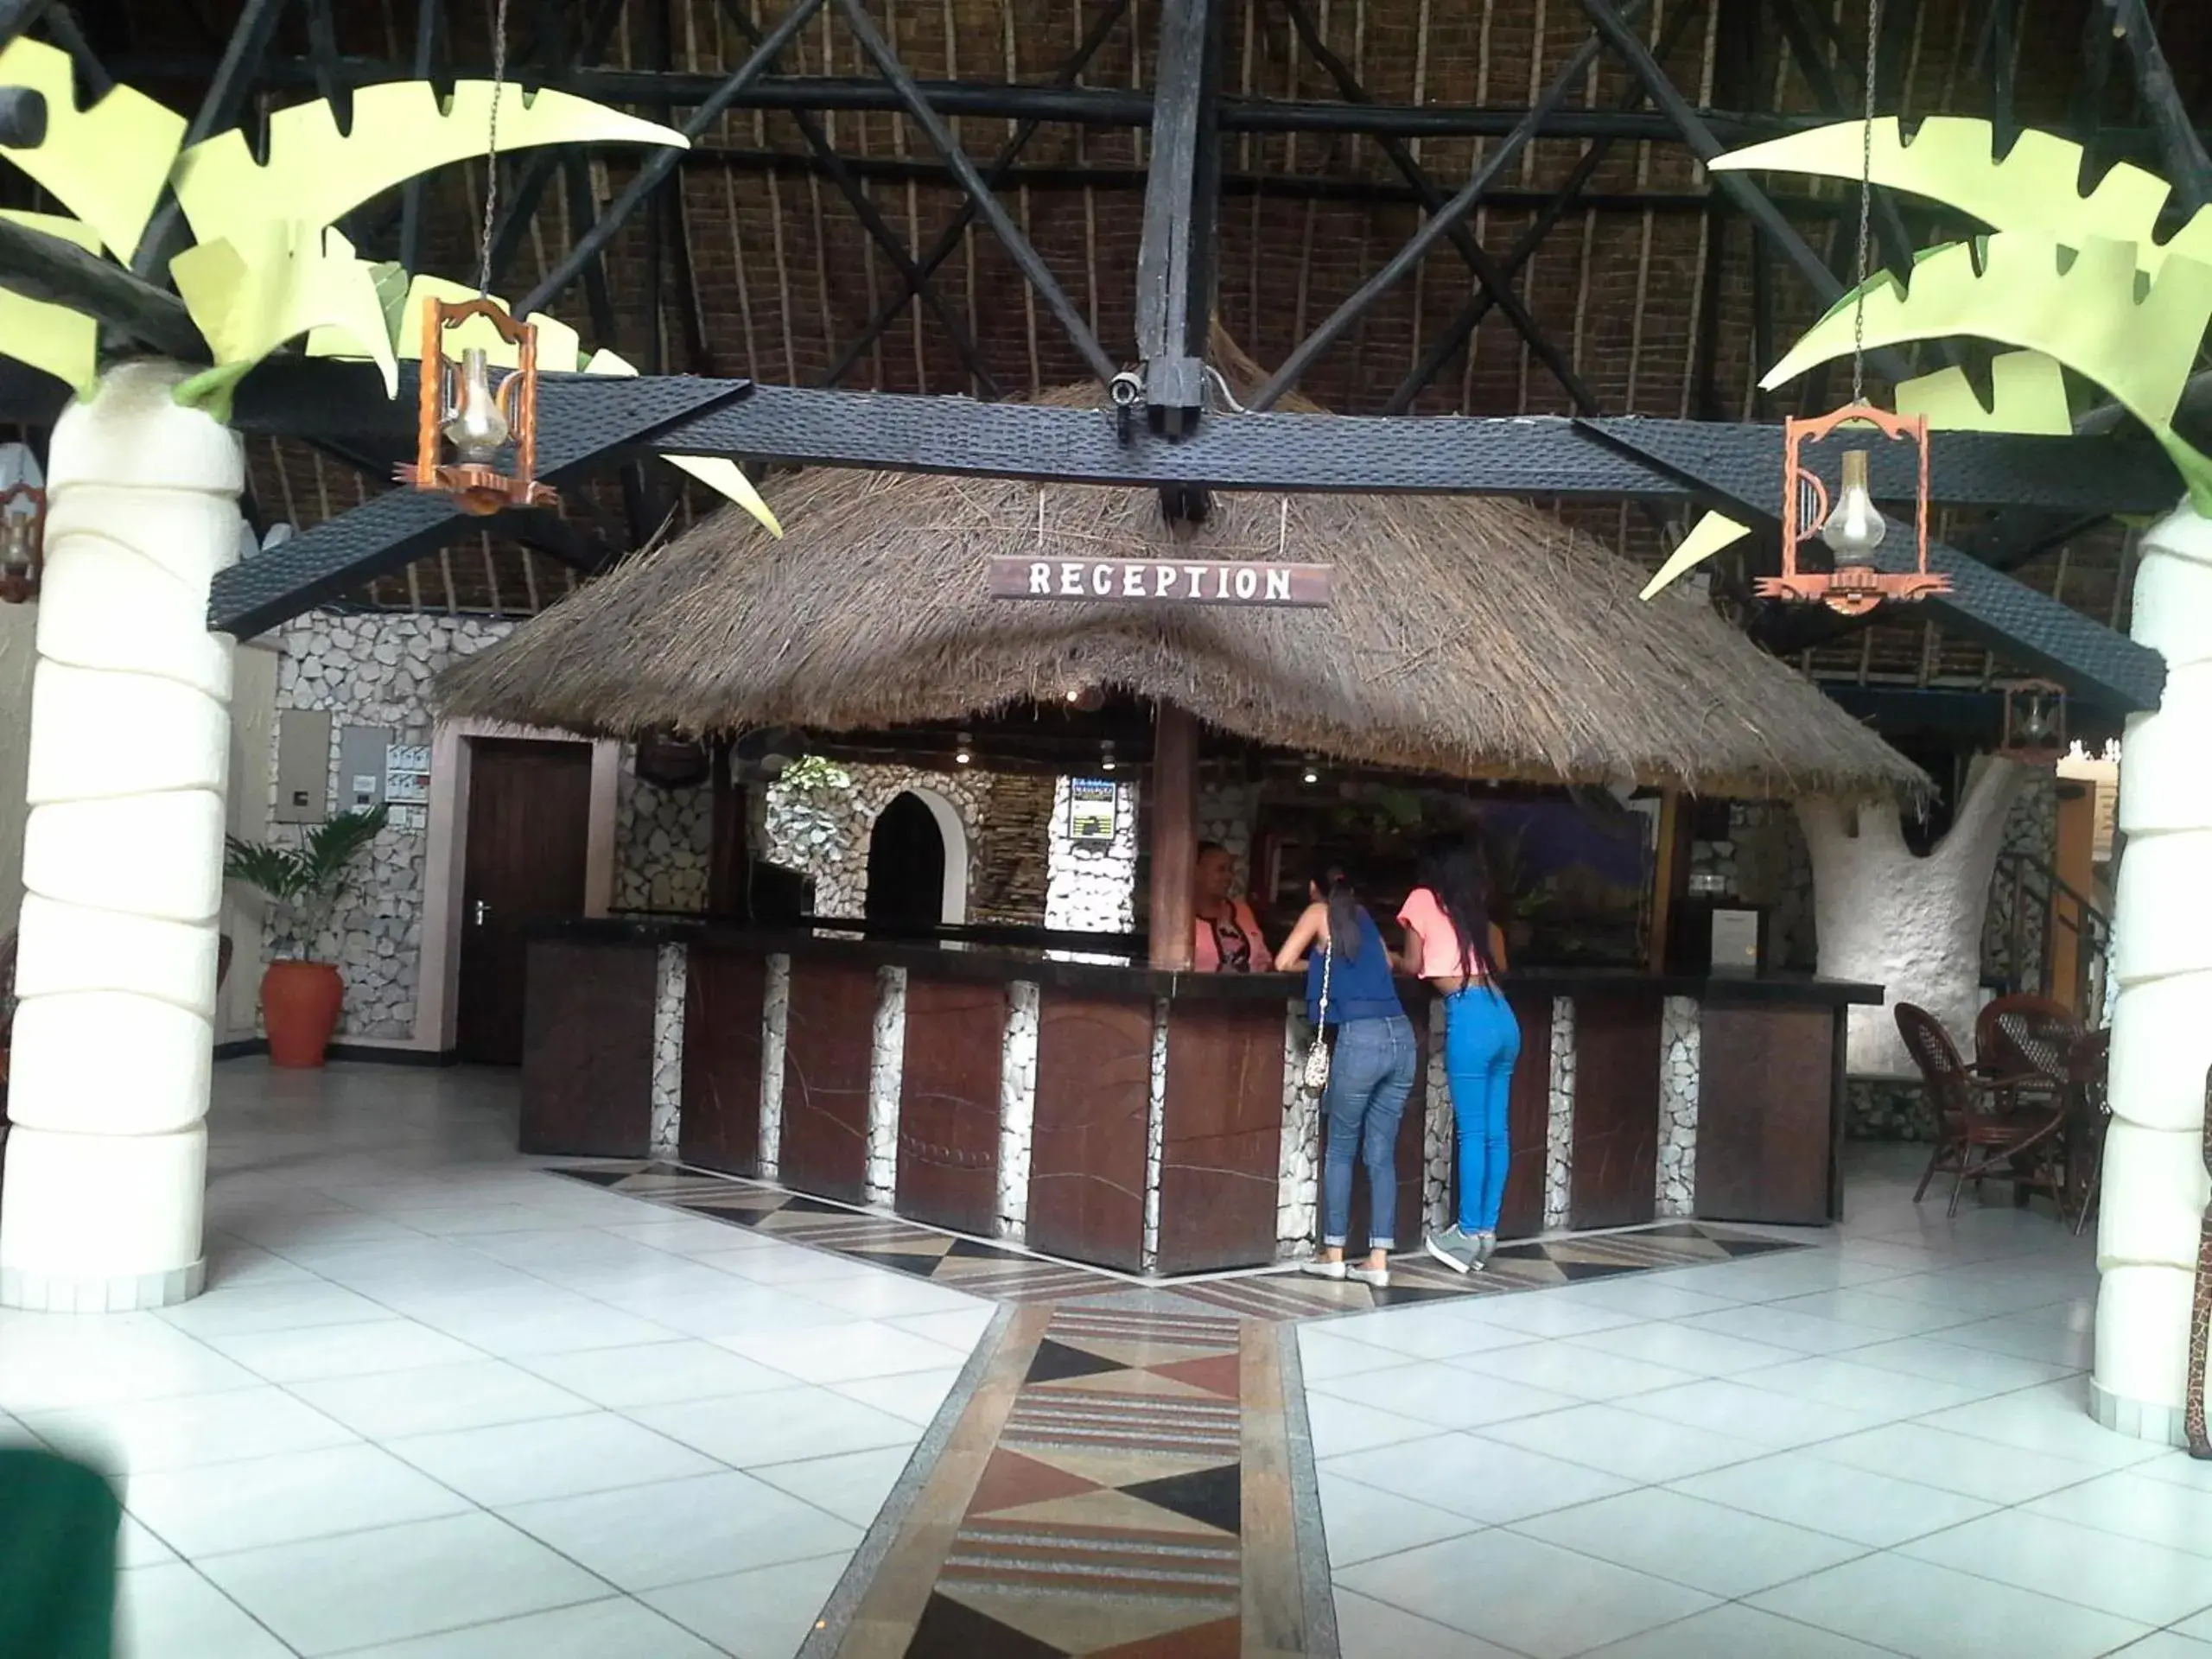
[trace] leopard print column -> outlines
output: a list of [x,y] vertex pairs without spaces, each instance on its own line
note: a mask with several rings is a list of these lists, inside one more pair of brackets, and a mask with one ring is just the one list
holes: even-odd
[[[2184,1428],[2191,1457],[2212,1460],[2212,1434],[2207,1434],[2207,1375],[2208,1345],[2212,1344],[2212,1202],[2208,1202],[2201,1230],[2192,1313],[2192,1328],[2185,1401]],[[2203,1154],[2208,1172],[2212,1174],[2212,1071],[2207,1074]]]

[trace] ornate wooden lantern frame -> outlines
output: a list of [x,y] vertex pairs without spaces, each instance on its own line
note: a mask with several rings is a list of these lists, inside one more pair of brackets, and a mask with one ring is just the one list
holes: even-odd
[[[1816,602],[1847,617],[1866,614],[1885,601],[1915,601],[1951,590],[1949,577],[1929,571],[1929,430],[1925,416],[1898,416],[1866,404],[1853,404],[1816,418],[1789,418],[1785,423],[1782,553],[1782,575],[1758,580],[1758,596],[1795,602]],[[1826,483],[1802,460],[1803,447],[1821,442],[1841,427],[1853,423],[1873,427],[1889,441],[1913,442],[1918,455],[1918,480],[1913,525],[1916,543],[1916,569],[1912,572],[1883,572],[1864,565],[1840,566],[1831,572],[1800,571],[1796,562],[1800,543],[1817,532],[1830,514],[1831,499]],[[1815,504],[1808,524],[1800,514],[1808,495]]]
[[[396,480],[422,490],[448,494],[462,512],[483,517],[507,508],[550,505],[557,499],[556,491],[536,480],[537,363],[535,327],[516,320],[500,303],[484,296],[452,303],[431,296],[424,301],[416,461],[395,468]],[[485,317],[502,340],[517,349],[517,364],[493,393],[510,426],[514,460],[512,474],[486,465],[445,461],[442,427],[453,405],[457,366],[444,350],[445,330],[472,317]]]
[[[0,515],[31,518],[28,568],[19,569],[0,563],[0,602],[22,605],[38,595],[42,580],[44,537],[48,504],[43,488],[24,482],[19,482],[0,491]],[[7,511],[18,500],[29,500],[35,510],[31,515],[10,515]],[[0,537],[4,535],[5,518],[0,516]],[[0,550],[4,550],[4,541],[0,541]]]
[[[2067,752],[2069,746],[2066,719],[2066,694],[2063,687],[2049,680],[2031,679],[2005,683],[1998,687],[2004,697],[2002,738],[1998,753],[2030,766],[2050,767]],[[2049,698],[2052,716],[2049,734],[2039,740],[2022,733],[2025,704],[2034,697]]]

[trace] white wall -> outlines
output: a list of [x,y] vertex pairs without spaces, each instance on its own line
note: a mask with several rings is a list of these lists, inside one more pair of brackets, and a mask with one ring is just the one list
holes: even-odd
[[22,897],[22,863],[26,819],[27,764],[37,605],[0,605],[0,934],[15,930]]
[[[256,786],[273,750],[279,657],[272,645],[256,641],[238,647],[234,657],[230,760],[231,784],[226,798],[226,833],[251,841],[268,839],[271,802],[267,790]],[[259,982],[267,959],[264,937],[265,904],[258,893],[235,882],[226,884],[220,927],[234,946],[230,971],[219,993],[216,1027],[218,1043],[249,1039],[258,1034]]]

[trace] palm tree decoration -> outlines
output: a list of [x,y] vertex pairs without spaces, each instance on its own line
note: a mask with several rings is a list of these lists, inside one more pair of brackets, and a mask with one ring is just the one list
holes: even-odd
[[[2116,894],[2111,1126],[2104,1166],[2093,1410],[2101,1422],[2154,1440],[2181,1441],[2199,1223],[2208,1189],[2200,1143],[2207,1110],[2201,1084],[2212,1058],[2212,460],[2176,431],[2177,411],[2212,321],[2212,210],[2201,211],[2163,243],[2155,232],[2171,187],[2133,165],[2113,167],[2085,198],[2079,145],[2030,130],[1999,160],[1986,121],[1930,118],[1908,144],[1896,119],[1835,124],[1751,147],[1713,163],[1860,180],[1933,199],[1991,227],[1988,233],[1919,253],[1908,280],[1880,273],[1819,321],[1762,383],[1769,388],[1853,349],[1853,313],[1863,298],[1869,346],[1967,335],[2014,348],[1997,359],[1993,400],[1985,405],[1955,368],[1898,385],[1899,410],[1925,412],[1936,426],[2056,435],[2072,431],[2063,370],[2101,388],[2155,436],[2178,469],[2184,499],[2144,537],[2133,594],[2133,638],[2164,653],[2169,673],[2160,708],[2128,719],[2118,826],[2128,839]],[[1709,521],[1694,531],[1653,585],[1655,589],[1742,531]]]
[[252,842],[233,836],[226,838],[225,877],[251,885],[296,915],[295,941],[302,957],[312,950],[347,882],[349,866],[385,827],[388,810],[381,804],[372,808],[346,812],[307,830],[296,848]]
[[[164,197],[174,197],[193,239],[166,269],[200,344],[193,364],[147,357],[103,363],[94,320],[65,305],[0,294],[0,351],[60,378],[77,391],[52,434],[29,765],[10,1143],[0,1204],[0,1306],[89,1311],[157,1306],[197,1292],[224,842],[232,642],[205,626],[211,579],[239,556],[243,451],[225,423],[236,385],[258,361],[286,346],[373,361],[391,391],[407,347],[409,274],[363,260],[333,226],[345,213],[430,168],[505,150],[558,143],[686,143],[682,133],[548,89],[526,97],[493,82],[461,81],[443,98],[417,82],[360,88],[346,132],[321,101],[271,116],[265,163],[232,130],[188,146],[185,118],[125,86],[79,109],[66,53],[20,37],[0,53],[0,81],[43,92],[49,122],[42,145],[4,152],[62,211],[3,213],[10,237],[42,236],[75,245],[56,252],[132,262]],[[709,468],[709,481],[749,498],[741,474]]]

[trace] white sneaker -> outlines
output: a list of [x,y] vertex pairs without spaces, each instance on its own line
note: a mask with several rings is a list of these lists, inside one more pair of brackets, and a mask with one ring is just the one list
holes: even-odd
[[1319,1256],[1302,1262],[1300,1269],[1302,1274],[1329,1281],[1344,1281],[1349,1274],[1346,1263],[1341,1259],[1332,1261]]
[[1349,1277],[1376,1289],[1387,1288],[1391,1281],[1389,1268],[1375,1268],[1362,1266],[1350,1269]]

